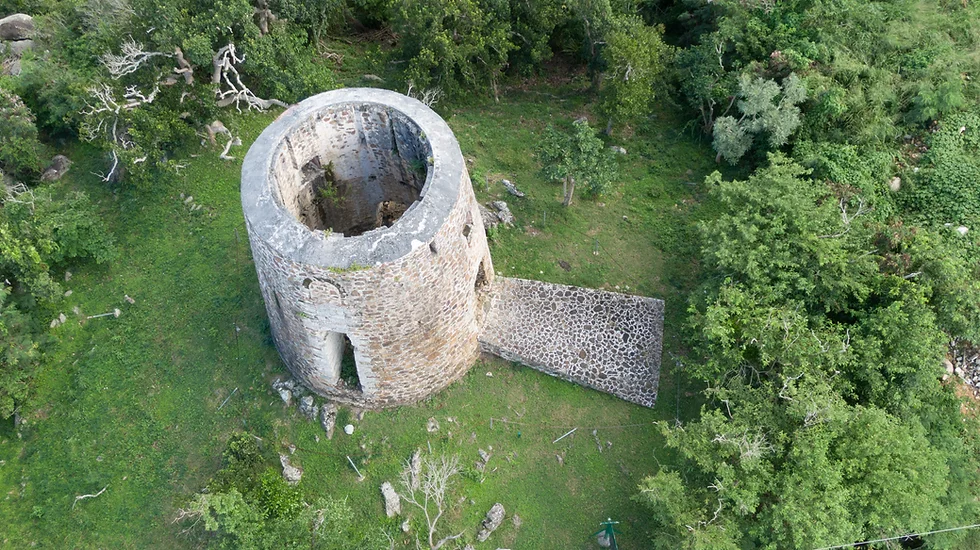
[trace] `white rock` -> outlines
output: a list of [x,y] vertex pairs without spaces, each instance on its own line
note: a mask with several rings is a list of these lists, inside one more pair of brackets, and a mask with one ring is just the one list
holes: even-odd
[[399,495],[396,492],[391,483],[386,481],[381,486],[381,491],[385,501],[385,508],[386,516],[390,518],[401,514],[401,512]]
[[289,459],[287,455],[280,455],[280,460],[283,470],[283,477],[286,482],[292,485],[297,484],[301,479],[303,472],[301,469],[290,464]]
[[889,188],[892,192],[896,192],[900,190],[901,186],[901,178],[895,175],[888,183]]
[[344,430],[345,434],[350,435],[354,434],[354,427],[352,424],[349,424],[345,425]]
[[969,230],[969,228],[965,226],[960,226],[956,228],[956,231],[961,235],[965,236]]

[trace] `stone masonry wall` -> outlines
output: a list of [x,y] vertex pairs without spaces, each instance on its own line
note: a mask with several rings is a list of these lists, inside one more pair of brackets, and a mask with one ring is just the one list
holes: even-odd
[[[372,408],[407,404],[427,397],[461,377],[479,355],[478,271],[492,281],[493,272],[484,227],[458,145],[443,120],[419,103],[389,91],[359,91],[347,89],[318,96],[287,111],[254,144],[243,166],[243,203],[252,252],[275,343],[284,363],[303,384],[326,397],[353,405]],[[352,238],[311,229],[299,222],[288,193],[302,187],[284,180],[299,177],[302,167],[315,155],[329,158],[331,138],[325,132],[334,118],[323,115],[343,111],[353,96],[366,102],[357,130],[367,138],[393,135],[370,128],[371,121],[403,120],[403,116],[419,121],[417,134],[433,147],[422,197],[390,227],[382,227]],[[338,352],[343,344],[343,333],[353,345],[360,388],[348,387],[339,377]],[[379,104],[396,111],[385,117],[377,116]],[[391,146],[368,142],[368,150]]]
[[[342,402],[368,407],[390,406],[417,401],[449,385],[467,371],[479,354],[475,283],[481,261],[492,272],[486,237],[468,179],[452,213],[434,239],[434,248],[425,245],[393,263],[359,269],[333,270],[295,263],[276,256],[266,243],[252,242],[253,254],[277,349],[294,374],[314,391]],[[363,392],[348,388],[334,379],[326,379],[317,367],[316,356],[328,350],[327,333],[333,331],[345,332],[355,347],[355,359]],[[463,235],[465,225],[471,224],[468,238]]]
[[650,408],[656,402],[662,344],[663,304],[661,300],[569,286],[498,276],[489,294],[485,324],[480,340],[484,350],[509,360],[519,362],[551,375],[605,392]]

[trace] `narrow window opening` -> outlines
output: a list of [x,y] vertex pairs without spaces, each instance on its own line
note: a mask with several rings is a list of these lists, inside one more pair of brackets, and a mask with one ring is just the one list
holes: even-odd
[[354,348],[349,338],[344,334],[344,347],[340,370],[340,378],[346,387],[359,392],[363,391],[360,382],[357,369],[355,357]]

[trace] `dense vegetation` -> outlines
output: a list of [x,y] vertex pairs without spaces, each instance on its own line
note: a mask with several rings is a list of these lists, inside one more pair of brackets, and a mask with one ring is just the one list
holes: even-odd
[[[269,109],[339,85],[385,85],[437,104],[459,136],[481,198],[491,197],[490,182],[515,173],[531,198],[514,206],[525,232],[507,229],[494,236],[494,255],[503,272],[617,288],[667,297],[669,308],[665,368],[674,356],[684,366],[676,390],[689,383],[702,388],[700,413],[684,417],[661,404],[649,419],[667,420],[638,439],[656,459],[630,491],[657,548],[813,548],[971,524],[978,515],[978,425],[962,409],[942,366],[951,341],[980,342],[980,187],[980,92],[975,71],[980,54],[980,7],[960,1],[755,0],[387,1],[379,0],[164,2],[141,0],[0,0],[0,16],[22,10],[35,16],[37,45],[22,59],[22,75],[0,78],[0,168],[4,175],[0,233],[0,417],[39,419],[32,380],[68,361],[69,338],[95,342],[109,335],[49,330],[66,297],[59,280],[66,269],[87,270],[119,258],[119,240],[141,251],[139,239],[126,235],[134,204],[158,213],[189,181],[235,181],[234,165],[205,166],[200,147],[231,162],[264,121],[237,112]],[[222,466],[198,467],[194,476],[209,478],[207,493],[180,487],[159,510],[203,519],[195,540],[235,546],[277,547],[302,541],[321,548],[386,545],[376,525],[321,534],[319,525],[348,525],[359,514],[337,492],[317,496],[286,486],[271,468],[275,441],[259,444],[248,434],[201,445],[226,448]],[[47,158],[65,148],[90,157],[76,183],[42,181]],[[956,548],[971,544],[960,531],[922,538],[930,548]],[[89,371],[72,375],[79,403],[105,381]],[[270,413],[259,395],[241,421],[268,427]],[[558,255],[580,259],[581,273],[552,272]],[[233,191],[202,188],[217,202],[234,209]],[[612,258],[599,257],[599,231],[611,233]],[[29,511],[39,521],[50,503],[38,500]],[[246,265],[233,278],[255,290]],[[255,387],[264,384],[239,373],[229,378]],[[624,159],[606,147],[621,143],[630,150]],[[111,200],[95,205],[82,189]],[[250,353],[269,354],[261,342]],[[555,454],[541,446],[531,456]]]

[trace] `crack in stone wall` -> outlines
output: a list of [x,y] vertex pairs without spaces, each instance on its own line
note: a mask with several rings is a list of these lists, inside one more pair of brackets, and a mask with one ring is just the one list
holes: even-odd
[[479,339],[484,350],[509,360],[521,363],[551,375],[608,393],[650,408],[656,403],[662,344],[663,304],[661,300],[543,282],[498,276],[490,290],[484,327]]

